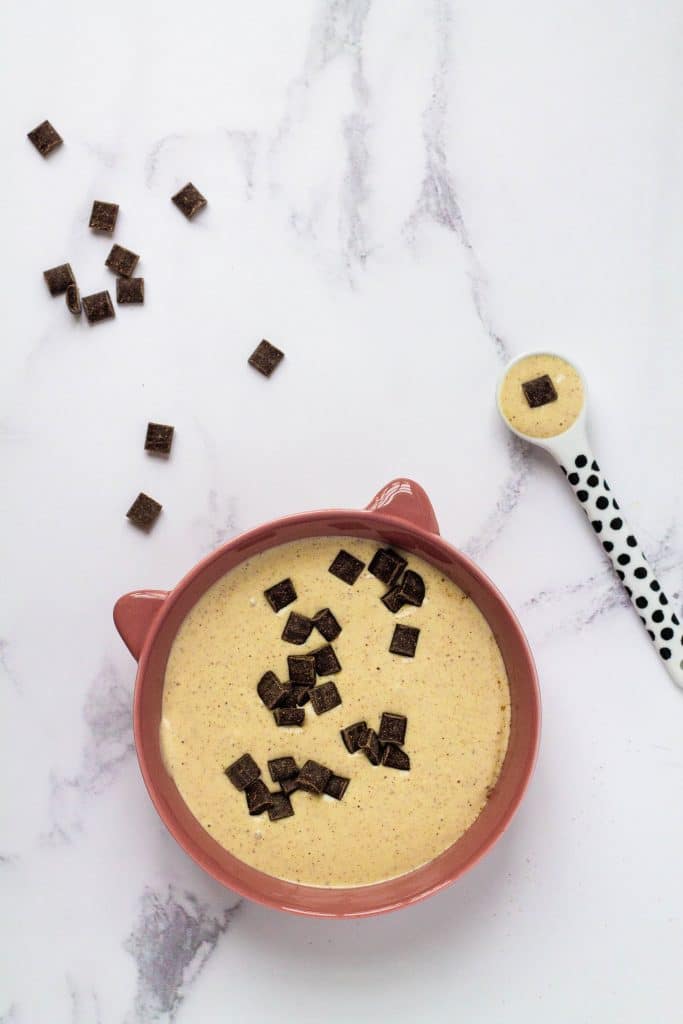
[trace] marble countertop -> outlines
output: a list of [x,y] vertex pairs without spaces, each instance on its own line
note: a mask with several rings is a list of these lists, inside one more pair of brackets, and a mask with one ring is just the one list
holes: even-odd
[[[683,583],[681,432],[683,219],[681,109],[683,20],[679,3],[444,1],[407,4],[361,0],[95,3],[2,5],[4,327],[0,371],[3,546],[0,631],[1,895],[0,1020],[3,1024],[210,1024],[221,1021],[341,1022],[357,1016],[398,1021],[667,1022],[679,1019],[683,905],[683,698],[666,675],[556,467],[507,435],[493,410],[493,384],[507,356],[548,345],[579,360],[591,384],[591,428],[597,452],[661,577],[680,606]],[[281,915],[239,899],[205,877],[169,838],[146,796],[133,751],[130,711],[135,665],[112,628],[111,609],[118,595],[140,586],[170,588],[199,557],[251,525],[290,511],[364,504],[382,484],[401,473],[421,481],[433,500],[443,534],[478,560],[516,609],[538,659],[545,725],[536,775],[518,815],[493,852],[449,891],[399,914],[358,922],[321,922]],[[145,308],[118,308],[116,320],[88,329],[47,294],[40,271],[69,260],[85,294],[114,284],[103,262],[111,242],[86,226],[94,197],[121,204],[115,240],[141,254]],[[149,537],[136,532],[123,515],[139,489],[161,500],[165,511]],[[148,419],[176,424],[174,452],[167,464],[144,456],[141,441]],[[286,351],[286,361],[268,382],[246,367],[246,357],[264,335]],[[190,178],[208,198],[208,208],[189,224],[168,200]],[[24,136],[47,116],[66,144],[44,161]]]

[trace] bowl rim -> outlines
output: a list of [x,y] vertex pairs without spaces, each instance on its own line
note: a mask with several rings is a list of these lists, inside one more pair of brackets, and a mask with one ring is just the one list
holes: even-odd
[[[319,918],[358,918],[386,913],[420,901],[449,886],[482,859],[499,840],[517,811],[532,777],[538,756],[541,722],[541,699],[536,666],[527,638],[516,615],[501,592],[482,569],[468,556],[443,539],[440,535],[400,517],[367,509],[341,509],[331,508],[287,515],[261,524],[232,538],[197,562],[166,595],[146,634],[138,660],[133,706],[134,741],[139,767],[149,796],[165,827],[188,856],[219,883],[244,897],[273,909]],[[371,896],[401,879],[423,872],[452,849],[462,836],[440,854],[409,872],[384,881],[361,886],[331,887],[310,886],[286,881],[247,865],[254,872],[269,881],[320,894],[368,893],[368,906],[347,912],[288,904],[271,897],[256,887],[231,877],[208,856],[200,857],[195,843],[167,811],[165,801],[157,789],[154,772],[149,765],[144,737],[142,700],[151,656],[158,636],[166,620],[187,589],[229,550],[259,541],[261,536],[277,529],[321,523],[332,516],[349,519],[348,533],[341,529],[329,532],[329,536],[358,536],[358,521],[378,532],[400,530],[431,546],[437,546],[448,559],[459,563],[491,596],[512,629],[524,662],[524,672],[531,696],[532,715],[529,724],[530,736],[529,747],[519,781],[496,826],[480,845],[453,871],[447,872],[433,884],[427,885],[411,898],[372,900]],[[288,541],[276,540],[271,544],[265,544],[261,550],[268,550]],[[252,556],[246,553],[239,563]]]

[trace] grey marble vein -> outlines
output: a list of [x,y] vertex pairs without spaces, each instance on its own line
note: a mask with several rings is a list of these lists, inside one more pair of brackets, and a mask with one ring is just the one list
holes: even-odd
[[[610,564],[606,564],[603,568],[583,579],[557,587],[543,588],[525,601],[523,607],[529,610],[543,609],[549,607],[555,608],[578,596],[581,604],[578,610],[571,611],[561,618],[554,616],[552,629],[547,631],[546,636],[558,632],[574,632],[590,625],[616,608],[630,606],[630,601],[621,583],[616,577]],[[660,577],[683,566],[683,552],[678,551],[675,546],[676,527],[673,523],[665,532],[650,559],[656,573]],[[672,600],[677,599],[678,595],[670,593]]]
[[514,435],[510,434],[506,441],[511,471],[502,484],[494,507],[485,520],[481,528],[465,543],[463,550],[474,559],[480,558],[492,545],[504,530],[510,517],[518,505],[526,486],[531,464],[531,452],[529,446]]
[[51,780],[50,806],[52,826],[46,838],[52,842],[67,841],[73,832],[81,829],[85,798],[96,796],[109,786],[117,775],[122,765],[134,753],[131,707],[131,683],[124,680],[113,663],[107,660],[96,675],[86,695],[83,711],[86,727],[86,734],[80,768],[76,776],[66,777],[54,776]]
[[11,683],[15,690],[20,691],[21,687],[18,677],[10,665],[10,657],[9,653],[10,647],[9,642],[4,638],[0,638],[0,674]]
[[81,991],[72,977],[67,974],[66,983],[69,993],[71,1008],[71,1024],[102,1024],[102,1019],[98,997],[95,990],[89,989],[85,993]]
[[20,1024],[21,1020],[20,1012],[18,1004],[12,1002],[0,1015],[0,1024]]
[[178,133],[171,133],[157,140],[152,146],[145,160],[145,184],[147,188],[152,188],[157,174],[159,164],[165,149],[172,143],[179,141],[184,137]]
[[251,198],[254,188],[255,169],[257,160],[259,136],[257,132],[231,129],[226,129],[225,133],[228,143],[235,153],[241,167],[245,180],[247,198]]
[[[368,231],[363,209],[368,197],[369,150],[367,141],[369,129],[367,113],[369,93],[363,66],[363,35],[372,0],[333,0],[319,5],[311,30],[303,70],[288,87],[286,109],[270,148],[271,160],[275,158],[295,125],[305,120],[310,90],[331,62],[341,58],[350,62],[350,82],[354,109],[343,119],[342,128],[345,151],[345,165],[342,175],[339,204],[339,233],[344,262],[352,285],[354,267],[364,264],[368,254]],[[323,205],[321,198],[313,191],[306,210],[296,209],[290,213],[290,223],[298,234],[315,238],[315,226]]]
[[215,950],[221,937],[225,934],[241,901],[228,903],[228,896],[222,906],[202,903],[191,893],[179,891],[172,885],[162,891],[147,888],[143,894],[138,922],[124,945],[136,962],[137,980],[134,1005],[127,1019],[130,1024],[142,1024],[162,1018],[173,1021],[189,988]]
[[207,514],[193,521],[201,530],[202,534],[205,538],[201,545],[201,553],[206,554],[216,549],[236,534],[239,530],[237,511],[237,501],[235,497],[230,495],[220,497],[217,488],[210,488],[207,497]]

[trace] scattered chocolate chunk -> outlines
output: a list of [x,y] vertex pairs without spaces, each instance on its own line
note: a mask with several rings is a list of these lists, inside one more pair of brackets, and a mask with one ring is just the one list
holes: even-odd
[[410,759],[407,753],[398,746],[392,743],[387,743],[384,747],[382,755],[382,764],[387,767],[394,769],[407,771],[410,770]]
[[268,810],[268,816],[271,821],[277,821],[292,816],[294,812],[290,799],[284,792],[276,792],[270,794],[272,802],[272,806]]
[[293,757],[289,756],[282,756],[268,761],[268,767],[271,778],[276,783],[286,779],[294,778],[298,773],[298,767]]
[[405,716],[388,712],[382,713],[378,736],[381,743],[392,743],[400,745],[404,743],[407,725],[407,719]]
[[137,526],[144,528],[150,528],[158,517],[162,509],[162,505],[141,491],[125,515]]
[[349,585],[354,585],[366,565],[363,562],[346,551],[342,549],[334,559],[328,570],[330,573]]
[[346,748],[350,754],[356,753],[360,748],[360,744],[367,731],[367,724],[364,720],[343,728],[340,732],[341,737]]
[[118,204],[94,200],[89,223],[89,227],[93,230],[98,232],[113,233],[116,223],[119,210]]
[[144,278],[140,277],[119,277],[117,280],[117,304],[144,304]]
[[341,665],[338,660],[332,645],[327,644],[312,653],[314,660],[315,672],[320,677],[335,674],[341,671]]
[[273,806],[273,797],[262,779],[259,778],[246,787],[245,792],[248,810],[250,815],[259,815]]
[[290,679],[293,684],[307,686],[309,687],[315,685],[316,677],[316,663],[314,654],[309,654],[305,655],[291,655],[287,657],[288,666]]
[[114,244],[104,264],[117,275],[128,278],[132,276],[140,257],[133,252],[117,244]]
[[305,709],[298,707],[278,707],[273,712],[274,717],[276,724],[280,727],[295,726],[299,726],[303,725],[305,718]]
[[301,769],[298,776],[298,788],[311,792],[319,794],[324,793],[327,784],[332,774],[331,770],[313,760],[307,760]]
[[329,711],[338,706],[342,703],[341,697],[334,682],[329,681],[314,687],[310,692],[310,701],[316,714],[320,715]]
[[238,790],[243,791],[257,779],[261,774],[259,767],[249,753],[245,753],[229,766],[225,769],[225,773],[232,783]]
[[313,628],[313,622],[308,618],[296,612],[292,612],[289,616],[282,634],[282,639],[287,642],[298,645],[304,644],[310,635]]
[[249,358],[248,363],[259,372],[266,377],[270,377],[284,357],[284,353],[269,342],[263,339],[256,348]]
[[172,201],[181,212],[185,215],[187,219],[192,219],[196,213],[207,205],[207,201],[195,186],[189,181],[183,188],[172,197]]
[[285,693],[281,701],[278,702],[277,706],[280,707],[293,708],[297,706],[297,702],[294,694],[293,689],[289,683],[283,684],[286,688]]
[[522,388],[529,407],[536,408],[557,400],[558,396],[552,380],[548,374],[543,375],[522,383]]
[[170,425],[148,422],[144,446],[145,451],[161,454],[168,455],[171,450],[174,432],[174,427]]
[[407,657],[414,657],[420,631],[418,628],[398,624],[395,628],[391,643],[389,649],[391,653]]
[[264,591],[264,594],[273,611],[277,612],[297,599],[297,594],[290,578],[281,581]]
[[390,587],[394,584],[405,568],[408,563],[399,554],[391,549],[387,548],[378,550],[373,557],[369,565],[369,572],[386,585]]
[[376,732],[371,728],[367,728],[361,738],[359,744],[359,748],[366,756],[371,763],[376,766],[380,764],[382,753],[382,748]]
[[70,284],[75,284],[75,278],[70,264],[66,263],[42,272],[51,295],[56,296],[65,293]]
[[425,587],[423,579],[420,575],[412,570],[406,569],[400,582],[400,593],[405,602],[415,606],[421,606],[423,602],[425,594]]
[[289,692],[289,688],[282,685],[275,673],[271,671],[267,671],[261,678],[257,686],[257,691],[260,698],[266,707],[271,710],[284,704],[284,701]]
[[283,779],[280,783],[280,787],[282,792],[289,796],[290,794],[294,792],[299,788],[298,783],[298,772],[297,775],[291,778]]
[[402,594],[400,585],[394,585],[386,594],[382,596],[381,601],[390,612],[395,613],[398,611],[407,603]]
[[104,291],[90,295],[82,297],[82,306],[89,324],[94,324],[115,317],[115,311],[108,291]]
[[328,607],[316,613],[312,620],[313,624],[320,634],[328,641],[336,639],[341,632],[341,627],[333,614]]
[[34,129],[28,133],[28,137],[34,146],[43,157],[46,157],[64,142],[64,141],[48,120],[45,120]]
[[65,295],[67,308],[70,313],[75,316],[80,316],[82,309],[80,294],[78,287],[75,283],[70,283],[67,287]]
[[308,685],[295,685],[291,687],[292,706],[302,707],[309,702],[312,686]]
[[342,800],[350,782],[348,778],[332,774],[328,781],[324,791],[326,795],[330,796],[337,800]]

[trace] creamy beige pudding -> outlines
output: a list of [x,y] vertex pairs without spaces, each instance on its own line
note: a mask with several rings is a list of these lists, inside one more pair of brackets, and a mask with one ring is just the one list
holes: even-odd
[[[503,381],[499,396],[499,404],[504,417],[513,428],[523,434],[531,437],[548,438],[564,433],[578,418],[584,403],[584,391],[581,378],[571,364],[556,355],[535,353],[511,365]],[[546,380],[539,384],[539,379],[547,378],[551,381],[550,389]],[[523,385],[527,385],[527,394]]]
[[[510,694],[502,656],[487,622],[472,601],[434,566],[405,553],[410,568],[423,577],[426,593],[422,607],[406,605],[393,615],[379,600],[388,588],[367,570],[380,544],[355,538],[328,537],[303,540],[273,548],[244,562],[215,583],[187,615],[172,646],[165,675],[160,743],[165,762],[191,812],[221,845],[248,864],[285,880],[319,886],[354,886],[387,880],[424,864],[457,840],[479,815],[500,772],[509,738]],[[329,607],[343,629],[332,645],[342,668],[333,678],[343,703],[318,717],[307,703],[303,727],[279,727],[257,693],[257,683],[268,669],[287,681],[287,656],[305,654],[327,643],[315,630],[301,647],[282,641],[282,631],[292,611],[311,617]],[[291,797],[294,815],[277,821],[249,815],[244,797],[223,774],[226,768],[247,751],[261,767],[263,781],[274,791],[267,767],[268,760],[291,755],[300,766],[311,758],[351,781],[342,800],[295,791]],[[341,729],[363,719],[376,730],[384,711],[408,717],[404,747],[412,765],[407,772],[372,764],[362,750],[350,755],[339,736]],[[327,571],[341,548],[366,563],[355,584],[349,585]],[[414,658],[391,654],[389,648],[397,623],[420,629]],[[275,614],[263,592],[286,577],[292,579],[298,599]]]

